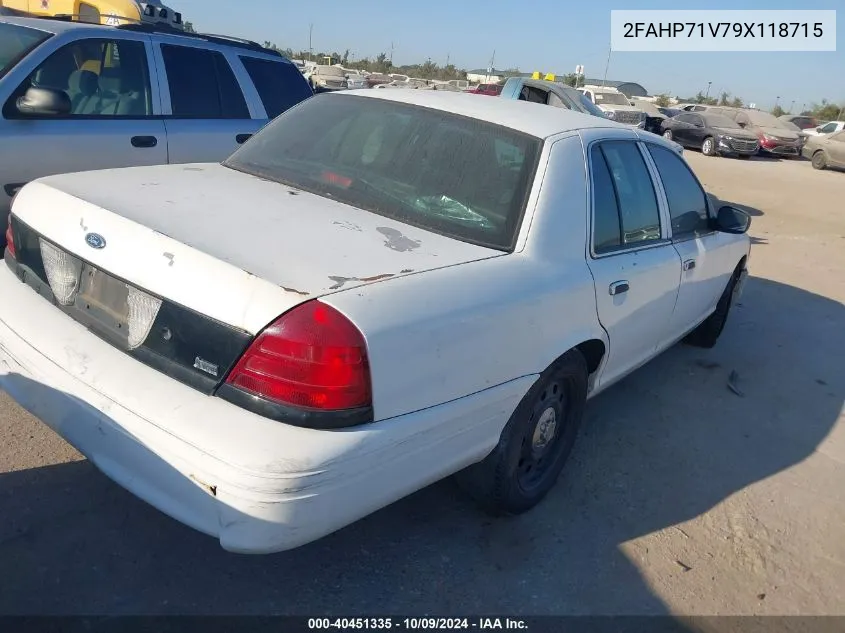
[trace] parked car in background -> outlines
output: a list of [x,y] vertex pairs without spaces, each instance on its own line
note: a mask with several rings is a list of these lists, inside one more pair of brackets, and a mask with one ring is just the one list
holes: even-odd
[[724,115],[732,119],[744,129],[756,135],[760,146],[759,153],[776,156],[799,157],[803,146],[806,135],[791,128],[790,124],[781,120],[769,113],[753,109],[738,108],[717,106],[697,106],[703,109],[698,111]]
[[189,33],[172,34],[169,29],[158,30],[153,26],[103,26],[55,19],[0,17],[0,219],[6,220],[11,199],[24,184],[41,176],[113,167],[175,163],[222,161],[272,118],[313,94],[295,66],[276,52],[247,41]]
[[519,77],[509,77],[504,85],[500,97],[543,104],[576,111],[606,119],[605,113],[574,88],[562,83]]
[[845,131],[840,131],[835,133],[811,136],[808,139],[802,150],[803,156],[811,160],[813,168],[821,170],[830,167],[845,169]]
[[502,84],[488,83],[480,84],[474,88],[465,91],[469,94],[473,94],[489,96],[498,96],[502,93],[503,86]]
[[276,119],[224,163],[140,168],[55,176],[30,183],[18,194],[9,225],[10,244],[0,276],[0,388],[75,446],[109,477],[162,511],[215,539],[229,552],[266,553],[290,549],[320,538],[444,477],[457,474],[460,485],[492,514],[521,514],[538,505],[552,489],[572,451],[588,400],[681,340],[706,348],[716,345],[747,276],[749,215],[738,209],[714,204],[684,159],[663,138],[597,117],[505,99],[474,100],[462,94],[416,90],[372,91],[316,96]]
[[605,113],[606,117],[615,121],[641,128],[645,127],[647,116],[643,110],[630,104],[629,100],[624,94],[613,88],[588,85],[577,89]]
[[793,124],[800,130],[814,129],[820,125],[815,117],[804,115],[798,115],[786,114],[779,117],[779,119]]
[[722,114],[707,112],[682,112],[674,117],[664,119],[662,123],[662,133],[665,138],[675,141],[685,147],[699,148],[703,154],[708,156],[727,155],[747,158],[758,153],[759,143],[756,135],[743,129],[736,121]]
[[814,129],[805,129],[804,132],[809,136],[813,136],[831,134],[841,131],[845,128],[845,121],[831,121],[820,125]]
[[365,76],[355,73],[348,73],[346,76],[348,89],[366,89],[370,88],[370,84]]
[[668,118],[667,115],[662,112],[659,107],[650,102],[641,100],[632,100],[631,104],[644,112],[646,116],[644,130],[660,135],[663,131],[662,124],[664,120]]
[[658,110],[668,118],[673,117],[682,112],[683,110],[673,107],[664,107],[658,106]]
[[448,83],[463,91],[469,89],[469,82],[466,80],[450,80],[446,83]]
[[348,83],[344,70],[336,66],[328,65],[316,65],[308,76],[309,83],[315,92],[324,91],[329,91],[344,90],[348,88]]

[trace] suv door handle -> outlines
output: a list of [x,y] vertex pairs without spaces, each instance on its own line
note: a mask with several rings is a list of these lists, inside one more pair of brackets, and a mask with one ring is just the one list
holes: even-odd
[[683,262],[683,269],[684,271],[688,271],[693,270],[696,266],[696,262],[694,259],[690,259]]
[[133,147],[140,148],[152,148],[157,146],[157,138],[154,136],[133,136],[131,139],[131,143]]
[[238,134],[236,137],[236,141],[239,145],[244,143],[252,137],[252,134]]
[[609,289],[609,295],[614,296],[622,294],[627,293],[630,288],[628,281],[618,281],[610,284]]

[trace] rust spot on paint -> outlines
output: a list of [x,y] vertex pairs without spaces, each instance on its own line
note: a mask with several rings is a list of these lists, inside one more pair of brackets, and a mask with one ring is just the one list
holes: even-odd
[[414,272],[414,270],[412,269],[405,269],[401,271],[401,274],[406,274]]
[[174,262],[174,254],[168,252],[164,252],[163,255],[165,258],[169,260],[168,266],[173,266]]
[[385,247],[399,252],[408,252],[420,247],[422,242],[411,239],[403,235],[399,230],[388,227],[378,227],[376,230],[386,238],[384,244]]
[[366,282],[371,282],[389,278],[395,276],[394,274],[383,274],[379,275],[365,278],[360,278],[359,281]]

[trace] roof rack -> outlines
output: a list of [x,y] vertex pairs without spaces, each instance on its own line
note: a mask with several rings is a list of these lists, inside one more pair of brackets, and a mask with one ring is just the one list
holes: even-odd
[[199,39],[212,43],[242,48],[272,55],[283,56],[277,51],[266,48],[260,44],[250,40],[229,36],[210,34],[189,32],[174,28],[168,25],[162,24],[138,23],[131,23],[117,26],[117,29],[139,32],[150,33],[166,34]]

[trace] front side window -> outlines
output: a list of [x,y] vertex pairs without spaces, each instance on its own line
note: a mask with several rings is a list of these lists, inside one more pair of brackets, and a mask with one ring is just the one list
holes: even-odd
[[708,217],[706,195],[686,164],[674,153],[662,147],[648,144],[649,150],[654,160],[665,190],[670,212],[673,237],[683,239],[693,237],[711,232]]
[[285,112],[226,161],[226,166],[320,195],[333,200],[467,242],[504,250],[512,249],[534,176],[542,140],[501,126],[432,109],[359,96],[326,94],[318,95]]
[[591,151],[594,197],[594,251],[599,254],[630,246],[641,246],[661,239],[659,209],[651,177],[640,150],[633,141],[606,141],[594,146]]
[[8,73],[15,64],[33,49],[49,38],[51,34],[37,30],[7,23],[0,23],[0,78]]
[[837,123],[833,122],[831,122],[822,127],[820,131],[823,133],[831,133],[837,130]]
[[70,117],[145,117],[153,114],[149,71],[145,46],[141,41],[123,40],[86,39],[71,43],[54,52],[30,75],[18,89],[15,96],[21,95],[30,87],[45,88],[66,92],[71,102]]
[[274,61],[246,56],[240,56],[241,61],[254,84],[264,105],[268,118],[272,119],[297,103],[307,98],[312,94],[301,74],[294,65],[283,61]]
[[162,45],[161,50],[165,65],[170,93],[173,117],[189,119],[249,119],[250,115],[247,105],[236,78],[225,56],[220,52],[192,47],[171,45]]

